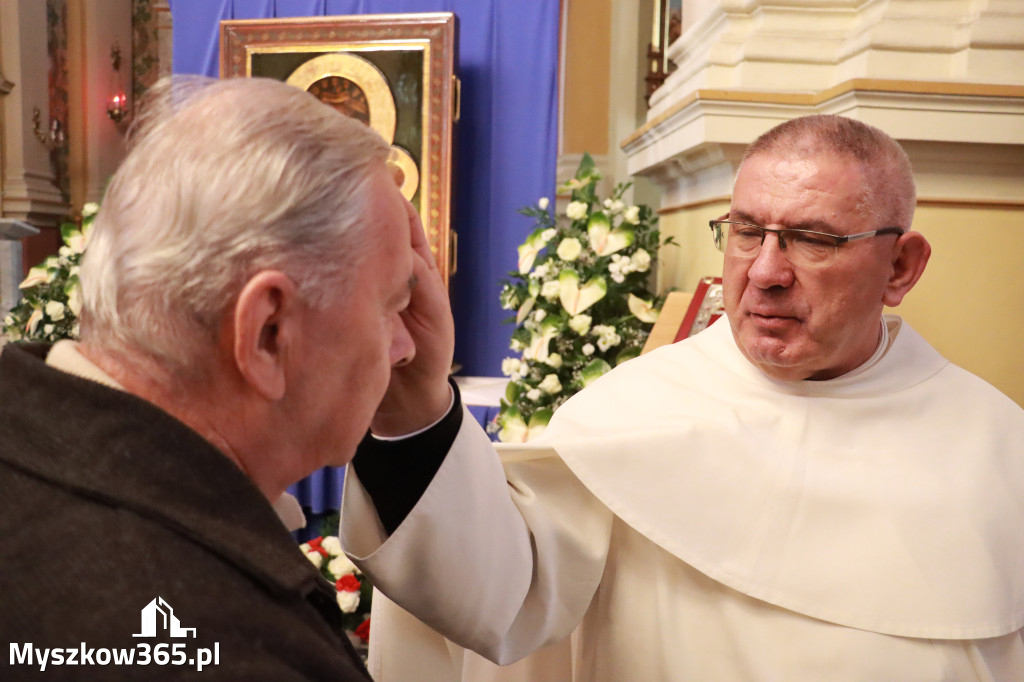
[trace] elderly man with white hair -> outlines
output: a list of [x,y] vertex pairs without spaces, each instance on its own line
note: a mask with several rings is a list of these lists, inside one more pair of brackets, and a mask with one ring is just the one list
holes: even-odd
[[322,466],[348,463],[388,385],[391,369],[416,355],[406,309],[414,297],[427,295],[447,312],[443,289],[416,213],[401,195],[386,164],[388,147],[378,135],[298,89],[269,79],[190,79],[158,84],[142,119],[133,128],[130,152],[108,187],[81,269],[83,300],[80,342],[5,347],[0,360],[0,629],[11,648],[11,678],[24,679],[34,668],[63,679],[365,680],[370,678],[343,631],[333,588],[303,555],[274,508],[290,485]]
[[[397,406],[426,355],[393,372],[395,379],[374,427],[405,440],[369,440],[360,448],[345,486],[342,543],[385,594],[440,633],[502,665],[541,651],[547,663],[518,678],[454,647],[383,600],[375,601],[370,665],[379,682],[528,679],[532,682],[714,681],[905,682],[1024,681],[1024,410],[986,383],[950,363],[900,318],[884,311],[899,305],[921,276],[931,251],[925,236],[911,229],[916,196],[909,161],[897,142],[876,128],[839,116],[810,116],[783,123],[753,143],[743,158],[727,214],[711,222],[711,236],[724,255],[724,317],[702,333],[623,364],[563,404],[538,442],[500,448],[500,461],[482,431],[456,408],[426,431],[416,433],[422,414],[403,426]],[[418,396],[446,395],[443,381],[418,385]],[[415,643],[421,653],[413,670],[404,654]],[[963,225],[984,240],[984,226]]]

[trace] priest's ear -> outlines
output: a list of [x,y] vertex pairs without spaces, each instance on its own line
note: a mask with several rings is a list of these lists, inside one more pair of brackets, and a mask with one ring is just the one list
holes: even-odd
[[233,316],[233,358],[238,370],[246,382],[257,392],[268,400],[279,400],[285,394],[287,361],[297,333],[297,291],[294,282],[284,273],[274,270],[266,270],[258,273],[245,284],[238,297]]
[[909,231],[898,237],[891,252],[892,270],[883,295],[883,302],[886,306],[893,307],[898,306],[902,301],[904,297],[914,286],[920,278],[924,271],[931,254],[931,246],[921,232]]

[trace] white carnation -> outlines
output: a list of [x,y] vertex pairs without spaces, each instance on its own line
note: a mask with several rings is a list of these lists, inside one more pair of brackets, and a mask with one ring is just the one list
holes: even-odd
[[517,373],[522,363],[519,359],[508,357],[503,359],[501,366],[502,373],[506,376],[511,376],[516,373]]
[[333,556],[342,555],[343,553],[342,547],[339,539],[335,536],[325,536],[321,542],[321,547],[328,552],[329,555]]
[[626,222],[634,225],[639,223],[639,207],[634,205],[627,208],[623,214],[623,220]]
[[345,554],[336,557],[328,563],[327,570],[337,579],[344,575],[354,574],[357,572],[357,568]]
[[530,400],[535,402],[539,400],[541,396],[541,390],[537,388],[533,388],[526,393],[526,397]]
[[542,210],[547,210],[549,203],[549,199],[546,197],[541,197],[538,202],[538,207]]
[[82,211],[82,217],[87,218],[96,214],[99,209],[99,205],[95,202],[88,202],[83,206]]
[[584,355],[588,356],[592,355],[595,351],[595,347],[590,343],[585,343],[581,350]]
[[590,328],[592,319],[589,315],[583,314],[577,314],[569,319],[568,326],[579,335],[585,335]]
[[631,265],[633,270],[640,272],[644,272],[649,269],[651,261],[651,256],[645,249],[638,249],[631,259]]
[[561,356],[557,353],[552,353],[547,356],[546,362],[548,365],[556,369],[562,366],[563,361]]
[[319,552],[315,551],[307,551],[306,554],[307,559],[318,569],[322,566],[323,561],[323,557]]
[[580,220],[586,217],[588,209],[588,204],[584,202],[573,201],[566,207],[566,216],[572,220]]
[[562,390],[562,386],[556,374],[547,374],[538,386],[539,389],[549,394],[557,394]]
[[557,280],[548,280],[542,286],[540,292],[540,296],[550,301],[558,299],[560,295],[561,286]]
[[337,591],[337,602],[340,609],[343,613],[354,613],[359,605],[360,599],[360,593],[357,591]]
[[44,311],[47,317],[54,322],[62,320],[65,316],[65,305],[58,301],[50,301],[45,304]]

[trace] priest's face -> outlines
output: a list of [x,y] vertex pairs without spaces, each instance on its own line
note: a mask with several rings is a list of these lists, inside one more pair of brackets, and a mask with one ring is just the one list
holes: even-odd
[[[723,273],[724,303],[735,340],[746,358],[770,377],[786,381],[835,378],[856,368],[871,356],[878,344],[885,286],[893,271],[892,256],[896,235],[887,235],[841,244],[833,262],[826,266],[792,265],[774,234],[767,234],[756,258],[726,254]],[[858,206],[864,196],[864,179],[855,161],[826,154],[794,155],[783,152],[765,152],[746,159],[737,177],[728,218],[772,229],[799,228],[845,236],[886,227],[876,223]]]

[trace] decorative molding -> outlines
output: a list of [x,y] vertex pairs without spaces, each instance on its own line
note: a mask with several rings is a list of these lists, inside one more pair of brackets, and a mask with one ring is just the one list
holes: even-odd
[[703,208],[707,206],[719,203],[729,203],[731,200],[731,195],[722,195],[720,196],[710,197],[706,199],[682,204],[675,204],[668,206],[663,206],[656,211],[659,216],[665,216],[686,211]]
[[919,81],[961,80],[959,81],[1021,83],[1020,63],[1024,53],[1024,3],[1008,0],[979,3],[974,0],[945,0],[941,3],[912,0],[834,0],[830,3],[787,0],[684,0],[684,15],[689,26],[681,37],[670,46],[668,56],[678,67],[650,100],[653,113],[672,103],[675,95],[705,88],[788,90],[795,82],[810,91],[819,91],[851,78],[907,78]]
[[917,201],[917,207],[960,208],[977,209],[981,208],[990,209],[1019,209],[1024,210],[1024,200],[975,200],[953,199],[934,197],[919,197]]
[[745,146],[770,127],[794,117],[814,113],[842,114],[884,129],[905,145],[915,167],[920,192],[932,196],[947,195],[950,199],[985,202],[1006,200],[1020,197],[1024,175],[1024,137],[1020,123],[1024,120],[1024,85],[921,82],[879,79],[854,79],[818,93],[703,89],[690,94],[630,135],[621,145],[627,156],[629,173],[648,176],[663,189],[663,206],[687,205],[730,193],[733,178]]
[[669,108],[651,119],[647,123],[621,142],[621,148],[626,149],[637,139],[699,101],[708,102],[731,102],[741,104],[757,104],[813,108],[822,106],[845,95],[875,93],[964,98],[1024,99],[1024,86],[1011,85],[949,82],[932,82],[860,78],[850,80],[816,93],[743,90],[699,89],[680,99]]

